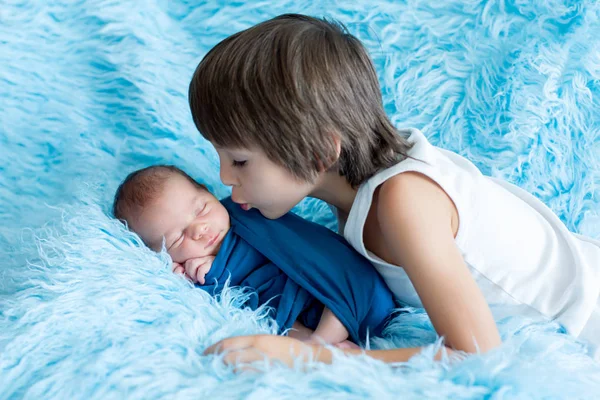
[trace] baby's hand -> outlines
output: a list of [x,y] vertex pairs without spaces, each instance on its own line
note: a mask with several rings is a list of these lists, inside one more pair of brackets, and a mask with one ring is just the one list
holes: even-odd
[[181,263],[175,262],[173,262],[172,271],[173,273],[181,275],[185,275],[185,271],[184,267]]
[[205,277],[210,270],[213,262],[215,258],[214,256],[204,256],[206,257],[193,258],[186,261],[183,266],[185,270],[185,274],[195,283],[199,283],[201,285],[205,285]]

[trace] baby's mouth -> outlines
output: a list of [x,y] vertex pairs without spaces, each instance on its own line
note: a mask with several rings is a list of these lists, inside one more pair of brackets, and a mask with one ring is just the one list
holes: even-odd
[[210,238],[205,247],[205,249],[206,249],[214,245],[214,244],[218,238],[220,234],[219,232],[212,237]]

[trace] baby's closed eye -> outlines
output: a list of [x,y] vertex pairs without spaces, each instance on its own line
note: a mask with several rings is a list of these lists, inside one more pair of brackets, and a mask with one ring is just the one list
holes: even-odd
[[198,216],[205,215],[208,213],[209,209],[208,203],[202,203],[196,210],[196,211],[195,215]]
[[183,233],[178,237],[173,242],[167,249],[167,251],[176,248],[181,245],[181,244],[183,241],[185,235]]

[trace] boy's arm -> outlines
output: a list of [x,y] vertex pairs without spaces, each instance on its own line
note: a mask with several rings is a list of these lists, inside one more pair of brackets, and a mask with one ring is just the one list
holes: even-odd
[[[252,335],[248,336],[239,336],[225,339],[205,349],[204,354],[217,354],[222,353],[224,362],[231,365],[242,363],[250,363],[256,361],[264,362],[265,356],[270,360],[278,360],[293,368],[299,359],[304,362],[310,360],[331,364],[333,359],[333,354],[331,350],[325,347],[300,341],[289,337],[269,335]],[[383,350],[365,350],[353,348],[341,350],[347,355],[366,355],[387,363],[405,362],[425,348],[402,348]],[[435,360],[442,360],[455,352],[447,347],[441,347],[435,355]]]
[[378,196],[377,215],[384,243],[390,251],[388,261],[396,265],[401,265],[411,281],[438,335],[444,337],[447,345],[455,349],[471,353],[485,352],[500,345],[501,339],[494,319],[488,304],[482,292],[472,275],[455,240],[451,222],[454,205],[444,190],[427,177],[418,173],[406,172],[391,178],[382,185]]
[[311,337],[310,342],[319,344],[323,342],[329,344],[338,344],[346,340],[349,335],[348,331],[340,321],[333,313],[331,310],[325,307],[318,325]]

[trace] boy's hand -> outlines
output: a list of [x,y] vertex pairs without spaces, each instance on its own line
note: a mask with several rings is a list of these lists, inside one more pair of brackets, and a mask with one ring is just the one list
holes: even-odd
[[225,339],[209,347],[204,353],[205,355],[212,354],[225,353],[224,362],[231,365],[244,364],[267,359],[272,361],[277,360],[289,366],[293,366],[296,359],[306,361],[310,359],[327,363],[331,362],[331,352],[327,349],[321,346],[307,344],[293,338],[283,336],[267,335],[254,335],[250,336],[242,336]]
[[214,256],[204,256],[206,257],[193,258],[186,261],[183,266],[185,273],[193,282],[201,285],[205,285],[205,278],[206,274],[210,271],[212,264],[215,258]]

